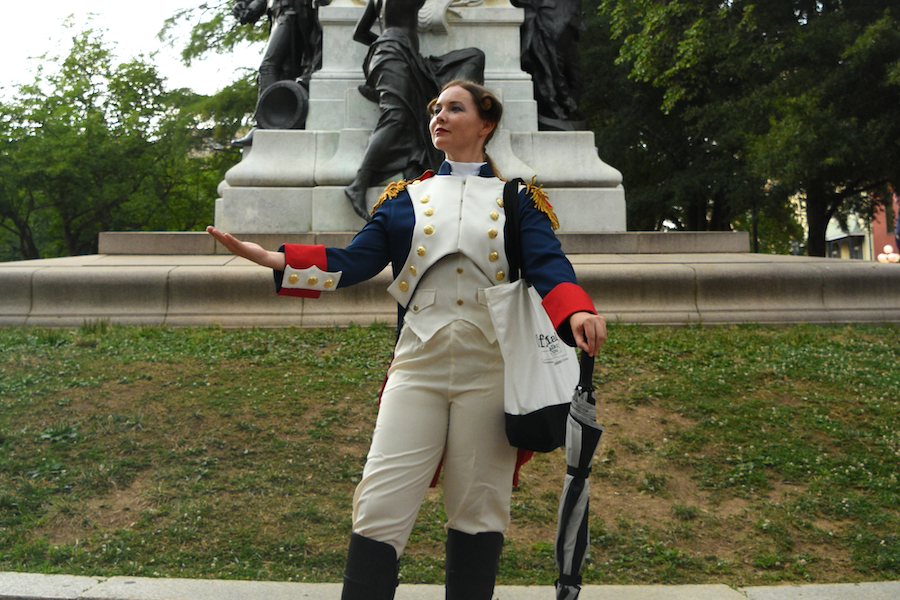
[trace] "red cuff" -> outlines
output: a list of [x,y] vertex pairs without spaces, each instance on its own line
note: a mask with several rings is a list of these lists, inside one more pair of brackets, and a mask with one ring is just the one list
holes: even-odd
[[[327,255],[324,245],[284,244],[285,261],[288,266],[299,270],[315,266],[323,271],[327,271]],[[295,288],[286,288],[279,286],[278,295],[308,298],[319,298],[322,293],[317,290],[307,290]]]
[[285,260],[288,265],[295,269],[304,269],[315,266],[324,271],[327,271],[327,258],[325,245],[284,244]]
[[592,299],[581,287],[574,283],[566,282],[556,285],[543,299],[542,304],[555,328],[559,330],[561,326],[565,325],[568,318],[576,312],[584,311],[597,314]]

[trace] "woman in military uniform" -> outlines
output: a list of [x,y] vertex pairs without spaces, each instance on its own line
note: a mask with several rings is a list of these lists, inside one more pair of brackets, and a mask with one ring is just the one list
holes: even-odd
[[[458,80],[449,83],[431,105],[430,131],[433,143],[447,157],[437,174],[429,172],[416,180],[391,184],[373,211],[372,219],[345,249],[287,244],[274,253],[210,228],[209,232],[232,252],[275,270],[276,288],[283,295],[311,297],[376,276],[390,261],[395,279],[388,289],[400,306],[399,336],[381,397],[379,412],[363,475],[354,496],[353,523],[342,600],[387,600],[394,597],[399,561],[425,493],[440,468],[446,514],[446,597],[451,600],[491,600],[508,518],[513,481],[523,457],[505,437],[503,398],[503,363],[484,297],[486,287],[508,283],[503,185],[483,150],[503,115],[499,101],[480,85]],[[523,186],[519,194],[523,275],[543,297],[543,304],[561,337],[594,356],[606,337],[606,326],[586,292],[577,285],[573,269],[553,232],[553,211],[538,188]]]

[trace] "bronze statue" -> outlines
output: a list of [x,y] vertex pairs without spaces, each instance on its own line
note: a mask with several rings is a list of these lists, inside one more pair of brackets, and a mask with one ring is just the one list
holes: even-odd
[[[269,36],[258,74],[258,97],[256,111],[258,126],[265,128],[303,128],[305,121],[309,77],[322,65],[322,30],[318,20],[317,6],[327,5],[332,0],[235,0],[231,11],[241,24],[255,23],[263,14],[268,14]],[[239,146],[251,145],[253,130],[249,134],[233,143]],[[280,82],[289,82],[278,86],[274,85]],[[272,96],[267,98],[267,90]]]
[[[429,116],[425,108],[446,82],[460,78],[482,83],[485,60],[483,52],[475,48],[456,50],[439,57],[424,57],[420,54],[417,27],[418,12],[426,0],[369,0],[354,32],[354,40],[370,46],[363,67],[367,82],[358,89],[367,100],[378,103],[381,114],[369,139],[363,161],[353,182],[344,190],[356,213],[366,220],[370,218],[366,205],[366,189],[399,172],[408,180],[429,169],[437,169],[444,156],[432,146],[428,130]],[[371,31],[376,22],[380,23],[381,33],[377,35]]]
[[522,68],[532,76],[538,111],[539,130],[572,130],[587,129],[587,124],[578,106],[584,80],[577,44],[581,32],[585,30],[581,0],[511,0],[513,5],[525,9],[525,18],[521,28],[521,44]]

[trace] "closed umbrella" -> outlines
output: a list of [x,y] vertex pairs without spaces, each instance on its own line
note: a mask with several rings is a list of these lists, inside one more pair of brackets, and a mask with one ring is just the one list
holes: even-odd
[[580,381],[574,392],[567,421],[566,446],[567,471],[560,500],[555,548],[555,558],[560,573],[556,583],[557,600],[577,600],[581,588],[581,579],[580,571],[589,547],[588,519],[589,515],[589,476],[594,454],[604,429],[596,420],[596,397],[592,382],[594,359],[582,351],[580,362],[581,368]]

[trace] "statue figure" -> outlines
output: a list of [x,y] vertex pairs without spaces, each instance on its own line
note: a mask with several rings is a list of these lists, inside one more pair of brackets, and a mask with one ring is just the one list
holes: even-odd
[[[320,68],[322,63],[322,30],[318,20],[317,7],[329,4],[331,0],[235,0],[232,9],[233,14],[241,24],[255,23],[265,12],[268,16],[269,26],[269,36],[258,74],[258,97],[256,109],[257,126],[264,128],[302,128],[305,124],[309,79],[312,73]],[[251,146],[253,130],[244,137],[232,143],[238,146]]]
[[538,111],[539,130],[578,130],[587,128],[587,124],[578,106],[584,80],[577,44],[581,32],[585,30],[581,0],[511,0],[513,5],[524,9],[525,17],[520,31],[522,68],[532,76]]
[[[370,46],[363,66],[366,82],[358,89],[365,98],[380,105],[381,114],[369,139],[363,161],[353,182],[344,190],[356,213],[367,221],[370,217],[366,205],[366,192],[369,187],[397,173],[408,179],[416,177],[426,170],[438,168],[444,156],[431,143],[428,127],[429,116],[424,108],[437,95],[443,84],[458,78],[483,83],[485,56],[478,48],[456,50],[439,57],[422,57],[419,50],[418,28],[418,13],[426,0],[369,0],[357,25],[353,40]],[[370,31],[377,21],[380,25],[380,36]]]
[[433,33],[441,35],[449,34],[450,24],[447,17],[449,13],[461,18],[461,14],[455,9],[459,8],[480,6],[484,6],[484,0],[426,0],[423,7],[418,10],[418,30],[422,33]]

